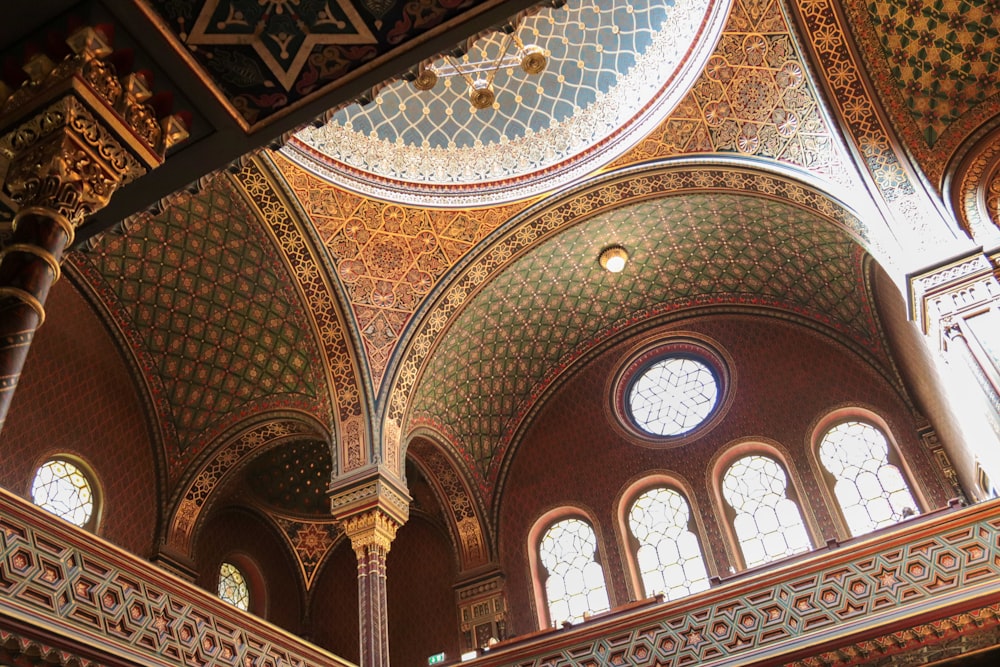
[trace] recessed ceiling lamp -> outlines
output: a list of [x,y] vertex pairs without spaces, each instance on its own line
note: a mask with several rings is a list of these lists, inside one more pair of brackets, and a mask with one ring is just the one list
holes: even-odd
[[624,247],[617,245],[612,245],[603,249],[599,256],[599,262],[602,267],[609,272],[614,273],[618,273],[623,270],[628,259],[628,254]]

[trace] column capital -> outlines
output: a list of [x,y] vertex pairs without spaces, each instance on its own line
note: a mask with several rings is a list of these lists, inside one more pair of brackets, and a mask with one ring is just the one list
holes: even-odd
[[334,481],[329,490],[332,515],[340,521],[356,552],[361,553],[369,546],[378,546],[388,551],[398,528],[408,520],[410,497],[404,486],[380,468],[372,467]]
[[74,226],[80,225],[86,216],[104,207],[115,190],[161,164],[168,149],[187,137],[187,122],[179,115],[165,111],[167,96],[153,96],[148,76],[143,73],[118,73],[109,58],[114,49],[102,30],[86,26],[77,30],[66,41],[73,53],[57,63],[43,53],[32,56],[22,67],[28,78],[16,91],[0,87],[0,171],[4,193],[16,208],[38,207],[65,217]]

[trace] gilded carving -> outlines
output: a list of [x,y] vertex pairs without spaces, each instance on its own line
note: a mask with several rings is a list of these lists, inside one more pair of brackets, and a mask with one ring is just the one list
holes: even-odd
[[379,550],[384,554],[389,552],[393,540],[400,525],[395,519],[381,509],[376,508],[368,511],[350,516],[342,520],[342,527],[345,533],[351,541],[352,546],[360,561],[364,555],[373,548]]
[[21,206],[40,206],[60,213],[76,225],[80,224],[85,216],[103,207],[117,188],[145,173],[146,168],[134,158],[85,106],[74,97],[63,97],[0,139],[0,156],[6,163],[5,190]]

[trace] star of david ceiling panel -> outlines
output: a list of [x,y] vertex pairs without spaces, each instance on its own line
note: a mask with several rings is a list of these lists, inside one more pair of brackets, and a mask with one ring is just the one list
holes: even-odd
[[[506,447],[540,389],[595,345],[628,327],[655,316],[699,305],[737,304],[783,309],[826,324],[874,351],[879,348],[878,333],[865,286],[862,249],[833,225],[791,205],[737,194],[686,194],[629,205],[584,221],[534,248],[499,273],[458,313],[427,363],[412,399],[411,423],[432,426],[448,436],[486,494],[496,479]],[[612,241],[628,248],[631,258],[624,273],[614,275],[601,270],[596,259],[602,247]]]
[[216,177],[197,194],[182,194],[159,215],[141,214],[122,235],[107,235],[96,250],[73,258],[92,285],[138,357],[160,419],[172,474],[224,428],[261,409],[300,409],[329,422],[329,403],[316,344],[306,315],[290,275],[264,229],[227,176]]
[[173,0],[144,0],[147,7],[183,53],[200,66],[223,97],[248,126],[265,122],[277,113],[294,106],[371,61],[476,5],[476,0],[401,2],[388,0],[200,0],[181,2]]
[[895,125],[927,174],[938,183],[951,153],[977,127],[1000,111],[1000,26],[997,22],[998,5],[994,0],[962,0],[958,2],[909,2],[905,0],[880,1],[864,3],[847,3],[845,9],[871,74]]

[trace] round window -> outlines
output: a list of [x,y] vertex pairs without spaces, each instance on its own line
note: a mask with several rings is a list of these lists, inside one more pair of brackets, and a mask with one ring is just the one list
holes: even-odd
[[40,507],[80,527],[90,527],[95,514],[96,496],[92,482],[84,470],[73,462],[58,457],[45,462],[36,470],[31,489],[31,496],[34,503]]
[[649,346],[629,358],[614,380],[613,403],[619,422],[627,432],[646,442],[677,444],[716,421],[729,394],[731,379],[721,353],[698,340],[683,337]]
[[628,407],[631,418],[640,429],[653,436],[680,436],[696,428],[708,418],[718,403],[719,389],[715,375],[710,367],[698,359],[684,356],[666,356],[652,363],[635,378],[628,391]]

